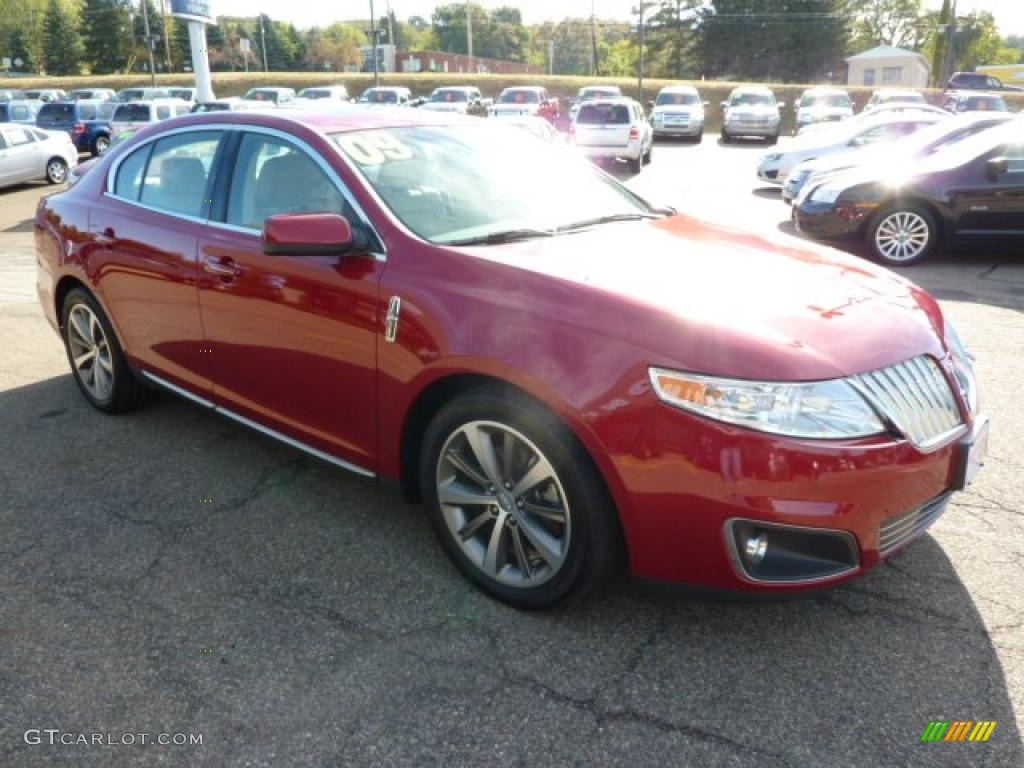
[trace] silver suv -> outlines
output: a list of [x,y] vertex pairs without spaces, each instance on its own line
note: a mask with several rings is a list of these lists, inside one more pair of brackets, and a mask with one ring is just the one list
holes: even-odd
[[769,144],[775,144],[779,137],[781,117],[780,110],[785,104],[777,102],[774,94],[770,89],[759,86],[742,86],[734,89],[727,100],[721,103],[724,113],[721,131],[722,143],[728,143],[737,137],[757,137],[766,139]]

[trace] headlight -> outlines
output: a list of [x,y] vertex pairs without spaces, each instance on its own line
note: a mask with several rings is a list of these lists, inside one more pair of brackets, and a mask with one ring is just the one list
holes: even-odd
[[654,391],[662,401],[685,410],[720,421],[769,433],[804,438],[856,438],[885,432],[885,427],[871,407],[849,383],[843,380],[815,382],[760,382],[719,378],[652,368],[649,372]]
[[810,198],[812,202],[819,203],[830,204],[836,201],[844,189],[840,186],[829,184],[823,184],[812,191]]
[[777,162],[784,156],[780,153],[773,153],[765,155],[764,159],[765,162]]
[[947,319],[945,323],[946,340],[953,358],[953,373],[958,385],[971,413],[976,413],[978,404],[978,395],[976,379],[973,363],[975,358],[967,349],[952,323]]

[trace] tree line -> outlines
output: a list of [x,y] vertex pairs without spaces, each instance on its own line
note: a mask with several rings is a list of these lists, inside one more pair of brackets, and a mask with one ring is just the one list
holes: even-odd
[[[844,79],[845,57],[881,44],[921,51],[930,61],[937,80],[943,71],[949,39],[950,0],[937,10],[925,10],[921,0],[749,0],[714,0],[715,14],[697,18],[692,11],[702,0],[635,0],[631,21],[571,18],[526,26],[518,9],[511,5],[491,10],[462,2],[438,5],[429,19],[417,15],[401,20],[391,13],[375,20],[378,42],[394,44],[399,50],[435,50],[467,54],[467,12],[472,15],[473,55],[533,64],[557,75],[633,76],[638,72],[643,37],[646,74],[652,77],[809,82]],[[0,0],[0,57],[10,58],[12,71],[58,75],[140,72],[148,69],[148,45],[152,45],[157,72],[187,71],[192,66],[186,25],[168,16],[167,0]],[[363,68],[362,49],[373,37],[369,19],[340,21],[327,26],[302,29],[265,15],[246,18],[221,16],[207,30],[211,68],[217,71],[260,70],[285,71],[340,71]],[[1001,37],[992,13],[975,12],[959,20],[953,47],[954,69],[970,69],[979,64],[1024,63],[1024,37]],[[242,40],[248,40],[251,53],[244,56]],[[150,31],[147,42],[142,2]],[[640,33],[641,5],[644,23]]]

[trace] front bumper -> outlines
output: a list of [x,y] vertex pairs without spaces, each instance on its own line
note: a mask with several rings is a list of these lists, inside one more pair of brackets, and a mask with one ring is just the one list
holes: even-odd
[[784,178],[781,171],[778,167],[772,167],[760,166],[757,171],[758,178],[762,181],[773,184],[782,185],[784,181]]
[[808,199],[792,208],[792,220],[797,231],[816,239],[829,240],[844,240],[858,237],[865,218],[864,214],[857,216],[842,215],[834,203],[815,203]]
[[[962,471],[966,426],[952,442],[927,453],[892,435],[845,441],[821,441],[779,437],[715,422],[660,405],[629,454],[613,459],[625,487],[629,490],[629,510],[623,517],[633,574],[642,579],[718,589],[763,592],[791,592],[834,584],[859,576],[924,533],[943,511]],[[785,541],[772,531],[806,533],[823,536],[823,552],[839,563],[823,578],[787,580],[753,578],[737,557],[737,544],[729,536],[737,521],[768,530],[768,540]],[[852,549],[849,556],[842,553],[845,540]]]
[[661,123],[657,122],[652,123],[655,136],[678,136],[693,137],[702,134],[704,130],[704,121],[684,123]]
[[745,136],[754,137],[769,138],[778,137],[779,133],[779,124],[745,124],[741,122],[728,122],[723,125],[723,130],[728,136],[739,137]]

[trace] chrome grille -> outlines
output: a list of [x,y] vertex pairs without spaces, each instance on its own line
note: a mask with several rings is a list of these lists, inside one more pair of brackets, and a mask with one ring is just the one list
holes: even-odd
[[904,515],[886,520],[879,528],[879,552],[883,555],[887,554],[927,530],[944,512],[951,497],[946,494]]
[[936,361],[929,356],[920,356],[889,367],[851,377],[852,381],[871,402],[918,448],[930,448],[942,442],[962,425],[960,411],[948,381]]

